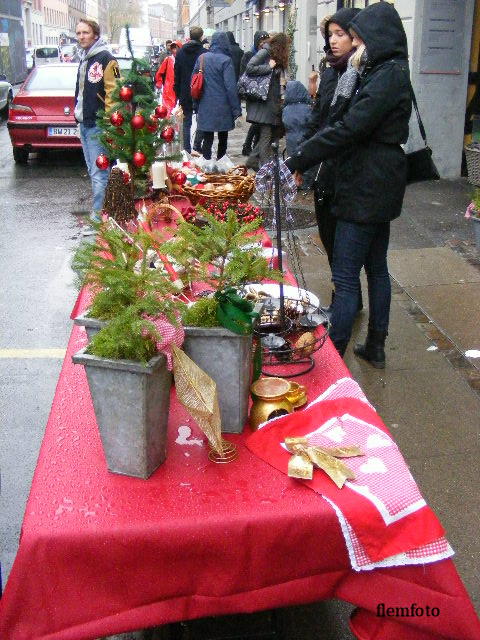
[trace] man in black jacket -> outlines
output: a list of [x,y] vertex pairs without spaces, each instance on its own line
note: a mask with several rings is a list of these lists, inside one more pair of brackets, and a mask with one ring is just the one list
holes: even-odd
[[240,69],[241,61],[243,57],[244,53],[240,46],[235,40],[233,32],[227,31],[226,33],[229,40],[230,48],[230,52],[232,60],[234,67],[236,80],[238,81],[240,74]]
[[98,138],[101,133],[100,128],[96,125],[97,112],[102,109],[109,111],[113,105],[111,95],[115,87],[116,81],[120,76],[118,63],[107,47],[106,41],[100,37],[100,27],[94,20],[83,19],[77,23],[76,34],[81,52],[75,92],[75,108],[74,113],[76,120],[79,124],[81,142],[88,171],[91,180],[93,195],[93,217],[97,218],[103,206],[104,195],[110,171],[99,169],[96,164],[97,157],[105,151]]
[[[191,131],[193,108],[193,103],[190,90],[191,77],[196,62],[199,56],[207,51],[202,46],[203,29],[197,25],[190,28],[190,41],[183,45],[176,55],[174,71],[174,90],[183,111],[183,145],[185,150],[189,153],[191,152]],[[197,131],[195,138],[194,147],[195,151],[200,151],[201,132]]]

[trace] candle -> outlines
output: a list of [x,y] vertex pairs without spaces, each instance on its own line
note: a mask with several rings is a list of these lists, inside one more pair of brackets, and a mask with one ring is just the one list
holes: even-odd
[[151,166],[152,185],[154,189],[162,189],[166,188],[165,179],[167,175],[165,162],[154,162]]

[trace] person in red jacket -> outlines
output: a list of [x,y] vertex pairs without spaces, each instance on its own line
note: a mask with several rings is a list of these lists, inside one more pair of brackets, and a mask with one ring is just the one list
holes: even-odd
[[169,112],[174,108],[177,101],[177,99],[174,88],[174,70],[175,58],[178,48],[182,44],[175,42],[170,45],[170,53],[163,61],[159,67],[155,75],[155,86],[159,89],[163,88],[162,97],[163,95],[163,103],[167,108]]

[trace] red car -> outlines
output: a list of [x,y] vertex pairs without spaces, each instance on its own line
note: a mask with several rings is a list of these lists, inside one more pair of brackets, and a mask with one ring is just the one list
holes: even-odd
[[12,143],[15,163],[26,164],[31,151],[57,148],[81,148],[81,143],[77,133],[77,124],[74,117],[74,96],[78,64],[62,63],[34,67],[10,105],[9,118],[7,125]]

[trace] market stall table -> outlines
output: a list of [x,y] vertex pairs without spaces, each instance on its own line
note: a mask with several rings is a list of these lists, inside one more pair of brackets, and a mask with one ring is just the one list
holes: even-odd
[[[84,371],[71,363],[71,356],[86,344],[85,330],[76,326],[72,331],[27,504],[18,553],[0,604],[0,637],[10,640],[89,640],[106,635],[207,616],[256,611],[340,597],[358,606],[351,623],[354,634],[363,639],[390,640],[395,637],[422,640],[444,637],[471,640],[480,637],[480,626],[467,594],[450,559],[426,565],[383,568],[370,571],[353,571],[335,509],[317,494],[261,460],[244,445],[249,433],[226,436],[238,446],[238,458],[227,466],[210,463],[205,438],[177,402],[172,389],[167,460],[147,481],[108,473]],[[306,386],[311,400],[349,372],[329,341],[315,355],[315,369],[296,380]],[[438,607],[439,617],[378,618],[377,605]],[[78,312],[85,306],[85,292],[75,308]],[[191,427],[191,435],[185,438],[184,426]]]

